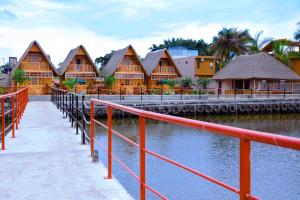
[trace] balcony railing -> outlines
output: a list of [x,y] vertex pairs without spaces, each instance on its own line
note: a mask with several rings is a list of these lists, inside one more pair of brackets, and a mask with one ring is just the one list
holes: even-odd
[[176,74],[151,74],[151,80],[155,80],[170,79],[177,79],[178,77],[178,75]]
[[69,72],[65,73],[65,78],[71,78],[86,79],[96,79],[96,73],[94,72],[78,72],[76,73]]
[[48,71],[50,70],[49,63],[47,62],[22,62],[21,64],[21,68],[25,70],[26,71]]
[[116,72],[114,76],[115,76],[116,79],[144,79],[144,74],[142,73],[136,72],[138,73],[128,73],[120,72]]
[[164,73],[166,74],[171,73],[176,73],[175,71],[175,67],[171,66],[158,66],[158,67],[154,69],[153,73]]
[[94,69],[92,65],[86,64],[70,64],[68,68],[68,72],[94,72]]
[[53,76],[53,72],[49,71],[26,71],[25,74],[25,76],[29,78],[33,77],[38,78],[52,78]]
[[117,68],[116,72],[141,72],[141,66],[139,65],[121,65]]

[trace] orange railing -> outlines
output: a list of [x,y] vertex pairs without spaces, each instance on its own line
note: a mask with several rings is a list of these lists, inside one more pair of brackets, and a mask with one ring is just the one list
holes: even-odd
[[[116,161],[130,173],[140,184],[140,199],[144,200],[146,197],[146,190],[150,191],[161,199],[167,199],[167,197],[151,187],[146,182],[146,154],[148,154],[171,164],[195,175],[201,177],[226,189],[239,195],[241,200],[252,199],[259,199],[251,194],[251,172],[250,174],[251,162],[250,156],[251,148],[251,141],[292,149],[300,150],[300,139],[256,131],[210,123],[189,119],[150,112],[101,100],[92,99],[90,106],[90,145],[91,155],[94,156],[94,148],[95,144],[107,151],[108,163],[108,173],[107,178],[112,178],[112,158]],[[231,186],[225,183],[182,164],[152,151],[146,148],[146,119],[150,119],[157,120],[196,129],[210,131],[223,135],[240,139],[240,188],[238,189]],[[112,117],[113,109],[121,110],[139,116],[139,125],[140,143],[138,144],[130,140],[116,131],[112,129]],[[138,175],[117,157],[112,152],[112,136],[113,134],[129,143],[139,149],[140,155],[140,174]],[[107,147],[95,140],[95,123],[107,129]],[[94,115],[95,111],[95,105],[107,106],[107,123],[106,125],[95,119]]]
[[[12,131],[12,138],[16,137],[15,136],[15,129],[18,129],[19,124],[22,116],[26,107],[28,100],[28,88],[23,88],[14,92],[3,95],[0,96],[1,104],[1,136],[2,150],[5,150],[5,136],[7,132],[11,129]],[[12,120],[8,120],[10,124],[6,125],[6,120],[10,115]]]

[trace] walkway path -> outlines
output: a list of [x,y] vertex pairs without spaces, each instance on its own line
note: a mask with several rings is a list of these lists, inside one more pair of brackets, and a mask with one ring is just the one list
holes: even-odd
[[21,121],[19,130],[16,131],[16,138],[12,139],[10,134],[6,136],[6,151],[0,151],[0,200],[31,200],[35,199],[52,200],[77,200],[124,199],[132,199],[129,195],[116,179],[106,180],[103,178],[106,174],[106,169],[101,162],[97,163],[93,163],[89,154],[89,149],[88,145],[80,145],[80,135],[75,135],[75,131],[71,126],[67,119],[63,119],[61,114],[51,102],[29,102],[28,106]]

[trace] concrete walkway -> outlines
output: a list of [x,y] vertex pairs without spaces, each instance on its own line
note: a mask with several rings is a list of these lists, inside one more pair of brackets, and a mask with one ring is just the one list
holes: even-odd
[[10,134],[6,136],[6,151],[0,151],[0,200],[31,200],[35,199],[52,200],[74,200],[125,199],[132,199],[129,195],[116,179],[109,180],[105,180],[106,169],[102,163],[93,163],[89,153],[89,145],[80,145],[80,135],[75,135],[75,131],[71,126],[67,119],[63,119],[61,114],[51,102],[41,101],[29,102],[28,106],[21,121],[20,128],[16,132],[16,138],[12,139]]

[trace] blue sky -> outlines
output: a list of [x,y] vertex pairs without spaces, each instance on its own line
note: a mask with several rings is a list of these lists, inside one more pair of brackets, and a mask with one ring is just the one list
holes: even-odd
[[8,56],[15,56],[20,57],[32,40],[38,40],[46,52],[50,54],[53,61],[56,65],[64,59],[70,49],[83,43],[93,58],[103,55],[113,49],[122,48],[130,43],[134,46],[139,54],[143,56],[148,52],[148,48],[154,43],[159,43],[168,38],[175,37],[198,39],[202,38],[207,42],[211,42],[212,37],[223,27],[229,27],[233,26],[242,29],[248,28],[253,35],[263,29],[265,37],[282,38],[292,38],[297,27],[296,23],[300,21],[300,0],[229,0],[225,1],[209,0],[88,0],[84,1],[74,0],[0,0],[0,63],[8,60]]

